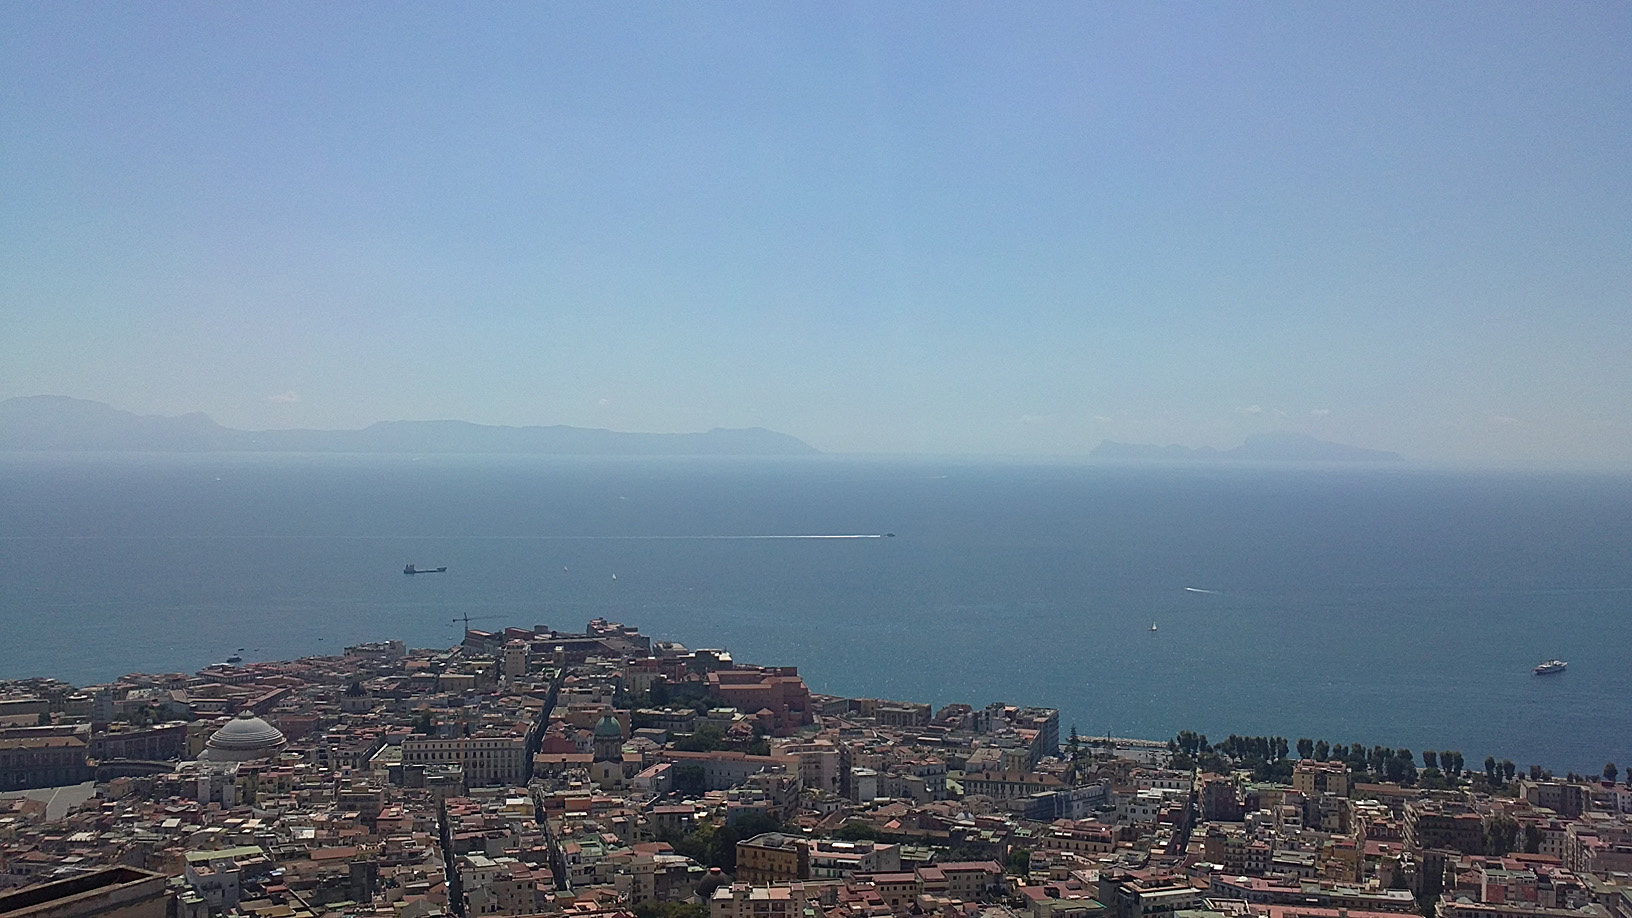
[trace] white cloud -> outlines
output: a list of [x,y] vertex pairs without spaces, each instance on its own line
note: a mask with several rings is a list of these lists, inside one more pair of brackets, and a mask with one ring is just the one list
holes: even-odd
[[1266,410],[1260,405],[1254,404],[1249,406],[1236,409],[1242,413],[1252,415],[1262,415]]
[[1331,412],[1330,409],[1318,408],[1310,412],[1312,417],[1324,417],[1329,416]]
[[301,400],[299,396],[295,391],[291,390],[283,393],[271,395],[266,397],[265,401],[274,404],[292,404],[297,403]]
[[1514,425],[1520,422],[1515,417],[1499,415],[1492,418],[1493,423],[1504,426]]
[[1103,415],[1094,415],[1093,418],[1096,422],[1105,423],[1113,423],[1113,418]]
[[1018,418],[1019,423],[1024,424],[1037,424],[1046,422],[1050,419],[1050,415],[1034,415],[1028,414],[1023,415]]

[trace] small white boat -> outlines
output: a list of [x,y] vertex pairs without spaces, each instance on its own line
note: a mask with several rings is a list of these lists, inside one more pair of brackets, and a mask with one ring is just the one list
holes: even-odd
[[1155,632],[1158,630],[1157,623],[1153,622],[1149,629],[1151,632]]
[[1564,661],[1554,659],[1546,661],[1536,666],[1533,670],[1533,674],[1540,675],[1558,673],[1564,671],[1568,664]]

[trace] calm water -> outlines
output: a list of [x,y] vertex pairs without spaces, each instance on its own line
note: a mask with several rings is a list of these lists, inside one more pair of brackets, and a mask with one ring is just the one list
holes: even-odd
[[[1595,773],[1607,759],[1632,765],[1632,476],[1480,474],[1387,469],[1163,467],[902,460],[566,460],[486,457],[36,456],[0,454],[0,678],[49,673],[83,684],[134,671],[192,670],[242,649],[249,660],[334,652],[348,642],[399,637],[418,647],[457,643],[465,614],[474,627],[545,623],[574,630],[602,615],[693,646],[725,646],[742,660],[798,665],[815,690],[933,702],[1005,700],[1061,707],[1065,728],[1162,738],[1184,728],[1440,749]],[[1563,676],[1533,678],[1528,669],[1547,656],[1571,661]],[[450,566],[448,574],[407,578],[405,563]],[[763,538],[894,532],[898,538]]]

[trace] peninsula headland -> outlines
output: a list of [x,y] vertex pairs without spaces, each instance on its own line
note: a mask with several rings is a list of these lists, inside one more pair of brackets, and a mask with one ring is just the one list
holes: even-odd
[[358,430],[289,429],[249,431],[224,427],[200,412],[171,417],[133,414],[99,402],[56,396],[33,396],[0,400],[0,450],[65,451],[383,453],[434,454],[438,453],[621,456],[742,456],[813,455],[819,451],[795,437],[762,428],[717,429],[695,433],[638,433],[566,426],[492,426],[452,420],[380,422]]

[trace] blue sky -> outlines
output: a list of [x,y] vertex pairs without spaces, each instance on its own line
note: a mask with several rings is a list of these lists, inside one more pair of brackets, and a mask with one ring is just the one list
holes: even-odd
[[148,414],[201,410],[236,427],[357,427],[379,419],[430,418],[662,431],[765,425],[834,451],[1023,454],[1085,453],[1102,439],[1231,447],[1252,431],[1287,428],[1429,460],[1632,463],[1632,5],[1585,4],[217,4],[0,4],[0,396],[65,393]]

